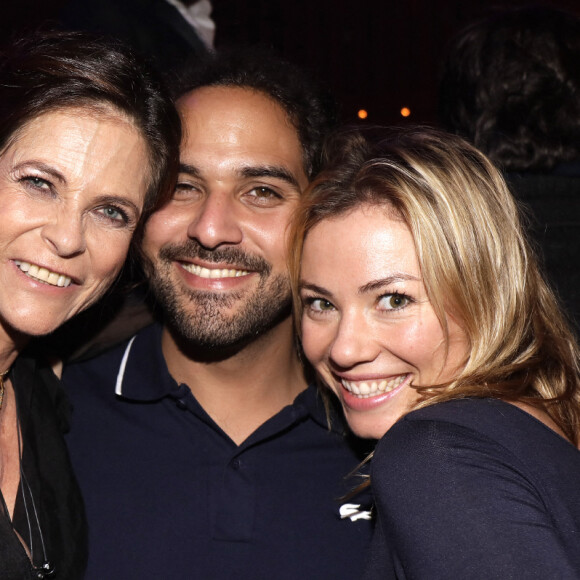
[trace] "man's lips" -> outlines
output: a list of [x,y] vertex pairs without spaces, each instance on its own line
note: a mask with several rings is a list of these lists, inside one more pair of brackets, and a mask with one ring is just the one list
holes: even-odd
[[177,264],[187,272],[201,279],[209,280],[226,279],[240,278],[257,274],[261,278],[267,277],[271,271],[271,266],[263,257],[251,254],[238,247],[221,247],[213,250],[209,250],[203,247],[194,238],[182,244],[169,244],[162,247],[159,251],[159,260],[167,265]]
[[68,287],[72,282],[71,277],[61,273],[49,270],[47,268],[28,262],[18,260],[14,260],[14,264],[24,273],[35,280],[54,286],[63,287]]
[[232,278],[250,275],[250,272],[246,270],[231,268],[209,268],[187,262],[179,262],[182,268],[188,272],[199,277],[209,279]]

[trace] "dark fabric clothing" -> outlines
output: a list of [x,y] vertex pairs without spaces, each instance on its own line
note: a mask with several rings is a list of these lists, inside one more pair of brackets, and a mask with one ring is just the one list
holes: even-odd
[[377,445],[371,468],[371,482],[377,505],[378,519],[367,580],[389,579],[438,580],[461,579],[478,580],[539,579],[577,580],[580,575],[580,451],[539,421],[513,405],[495,399],[466,399],[439,404],[410,413],[392,427]]
[[10,375],[15,390],[22,437],[22,474],[12,524],[4,506],[0,507],[0,577],[4,580],[18,580],[41,577],[34,574],[28,556],[13,530],[12,525],[29,547],[34,565],[39,568],[46,561],[55,574],[49,577],[58,580],[82,579],[87,557],[87,534],[83,503],[78,486],[74,477],[62,433],[67,428],[69,407],[59,382],[49,368],[40,366],[34,359],[20,356],[14,365]]
[[580,330],[580,165],[568,164],[559,167],[553,174],[508,174],[507,178],[510,189],[516,198],[525,204],[529,209],[531,235],[539,247],[549,279],[557,291],[568,314],[576,326],[576,330]]
[[151,61],[161,74],[165,74],[180,69],[184,62],[206,54],[208,51],[192,26],[184,19],[179,10],[164,0],[70,0],[62,10],[59,17],[62,27],[74,30],[83,30],[93,33],[106,35],[122,40]]
[[370,497],[338,500],[360,482],[357,478],[344,479],[366,454],[351,447],[339,417],[335,417],[332,430],[328,429],[324,408],[315,387],[311,387],[254,432],[245,442],[237,446],[201,407],[185,384],[178,385],[170,376],[161,349],[161,328],[155,325],[140,332],[134,340],[92,360],[69,366],[63,376],[74,407],[72,425],[68,441],[72,458],[86,500],[90,531],[90,553],[87,579],[227,579],[276,580],[357,578],[361,575],[371,532]]

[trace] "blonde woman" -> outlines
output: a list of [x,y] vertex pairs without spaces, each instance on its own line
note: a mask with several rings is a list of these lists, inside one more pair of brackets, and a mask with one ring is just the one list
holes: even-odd
[[366,578],[428,579],[553,578],[580,578],[579,352],[576,342],[522,232],[518,210],[499,173],[485,157],[462,139],[428,129],[386,133],[371,140],[355,132],[337,137],[329,146],[326,169],[306,194],[294,225],[291,267],[304,352],[327,387],[339,398],[352,430],[360,436],[379,440],[371,465],[371,484],[376,501],[377,529]]

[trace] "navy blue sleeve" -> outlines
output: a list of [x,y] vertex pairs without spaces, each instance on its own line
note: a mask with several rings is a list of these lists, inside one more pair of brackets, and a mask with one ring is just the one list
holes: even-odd
[[473,430],[444,421],[422,420],[402,420],[394,426],[378,444],[372,464],[372,486],[376,498],[379,521],[391,558],[402,577],[423,580],[466,578],[473,580],[518,578],[535,579],[578,579],[578,572],[566,556],[562,543],[542,500],[542,493],[526,475],[525,464],[495,441]]

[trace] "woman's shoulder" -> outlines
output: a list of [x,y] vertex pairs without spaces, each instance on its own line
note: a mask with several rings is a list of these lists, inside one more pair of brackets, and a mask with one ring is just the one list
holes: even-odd
[[468,398],[449,401],[428,406],[409,413],[396,423],[379,442],[375,452],[374,471],[380,471],[382,465],[397,463],[398,469],[429,470],[433,463],[451,464],[460,462],[478,469],[484,466],[506,466],[539,478],[555,476],[561,467],[567,473],[564,478],[580,477],[580,452],[570,443],[543,422],[526,411],[510,403],[490,398]]
[[[436,404],[410,413],[393,426],[380,441],[371,462],[371,484],[377,508],[379,526],[399,560],[406,562],[413,577],[430,578],[533,578],[576,578],[575,571],[579,570],[576,532],[580,529],[580,455],[577,449],[535,418],[512,404],[492,399],[468,399]],[[507,547],[516,545],[525,546],[516,556]]]
[[464,398],[455,399],[431,405],[412,411],[403,417],[401,421],[442,421],[467,426],[472,426],[474,420],[496,421],[507,416],[513,419],[521,412],[511,404],[495,398]]
[[459,445],[465,447],[475,445],[479,446],[487,437],[487,433],[493,434],[488,444],[502,437],[500,432],[503,424],[509,429],[511,409],[503,408],[507,405],[499,400],[487,399],[458,399],[435,404],[415,410],[402,417],[378,442],[373,463],[376,465],[381,457],[388,456],[390,460],[397,460],[399,466],[403,463],[411,462],[419,458],[431,458]]
[[552,445],[555,438],[567,446],[572,446],[560,433],[557,428],[545,413],[528,405],[508,402],[493,398],[466,398],[452,400],[431,405],[411,412],[406,415],[395,425],[398,429],[417,428],[418,424],[425,422],[436,423],[443,429],[465,430],[481,436],[487,436],[494,440],[518,439],[525,433],[525,439],[548,439]]

